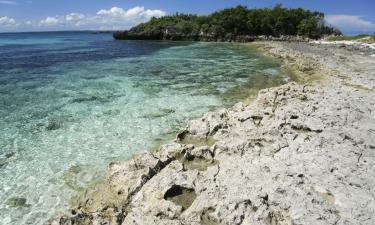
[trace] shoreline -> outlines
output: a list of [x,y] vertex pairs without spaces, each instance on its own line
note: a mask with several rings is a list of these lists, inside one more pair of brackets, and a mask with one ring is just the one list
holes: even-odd
[[[126,161],[111,163],[105,183],[87,191],[76,208],[66,215],[53,219],[45,224],[95,223],[120,224],[315,224],[371,224],[375,222],[374,211],[375,202],[372,188],[375,184],[374,163],[374,139],[375,121],[373,117],[375,77],[372,61],[366,61],[364,57],[354,51],[349,59],[346,50],[305,43],[269,42],[255,42],[266,55],[284,60],[284,69],[292,71],[301,85],[293,82],[277,87],[261,90],[255,100],[248,106],[239,103],[230,108],[207,113],[201,118],[190,121],[184,131],[178,134],[175,143],[165,145],[157,152],[146,152]],[[359,69],[359,60],[363,65]]]

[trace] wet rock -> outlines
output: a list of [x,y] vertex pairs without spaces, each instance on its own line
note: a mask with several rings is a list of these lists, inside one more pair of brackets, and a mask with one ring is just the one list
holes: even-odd
[[177,140],[178,143],[189,145],[189,144],[194,146],[197,147],[206,146],[210,146],[214,145],[216,141],[212,136],[208,136],[204,137],[195,135],[185,134],[184,136],[180,135]]
[[164,199],[172,202],[182,207],[183,211],[189,208],[192,204],[196,198],[196,195],[194,189],[182,187],[178,185],[174,185],[169,189],[168,189],[166,193],[164,195]]

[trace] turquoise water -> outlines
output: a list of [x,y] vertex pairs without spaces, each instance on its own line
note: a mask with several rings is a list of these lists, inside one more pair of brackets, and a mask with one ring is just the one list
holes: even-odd
[[247,45],[224,43],[210,43],[113,41],[110,34],[74,33],[0,34],[0,216],[0,224],[41,224],[52,216],[67,209],[71,196],[103,178],[108,163],[115,160],[125,159],[136,153],[155,148],[158,144],[174,138],[177,131],[183,127],[189,119],[200,116],[205,112],[233,104],[256,92],[260,88],[278,85],[284,82],[284,76],[280,71],[278,63],[263,57]]

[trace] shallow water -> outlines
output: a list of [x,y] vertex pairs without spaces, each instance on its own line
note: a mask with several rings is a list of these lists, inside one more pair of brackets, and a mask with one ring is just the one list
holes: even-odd
[[189,119],[200,116],[205,112],[233,104],[256,92],[260,88],[282,84],[284,77],[280,71],[278,63],[263,57],[245,44],[213,43],[122,41],[114,41],[110,34],[72,33],[59,33],[0,34],[0,220],[0,224],[40,224],[55,214],[68,208],[71,196],[103,177],[108,163],[114,160],[125,159],[136,153],[153,148],[159,144],[173,138],[176,132],[184,126]]

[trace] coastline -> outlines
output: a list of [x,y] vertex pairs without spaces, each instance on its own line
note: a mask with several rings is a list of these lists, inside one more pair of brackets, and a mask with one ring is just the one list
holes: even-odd
[[53,224],[201,224],[371,224],[375,222],[374,211],[375,201],[374,197],[375,173],[374,169],[375,128],[374,109],[375,65],[371,60],[353,51],[349,57],[345,49],[292,42],[256,42],[257,46],[267,55],[284,60],[284,69],[292,73],[299,83],[291,82],[282,86],[261,90],[257,98],[248,106],[240,102],[231,108],[208,113],[201,118],[190,121],[184,131],[178,134],[175,143],[162,146],[158,152],[146,152],[126,161],[112,163],[109,167],[106,182],[86,191],[76,207],[67,215],[61,216],[46,223]]

